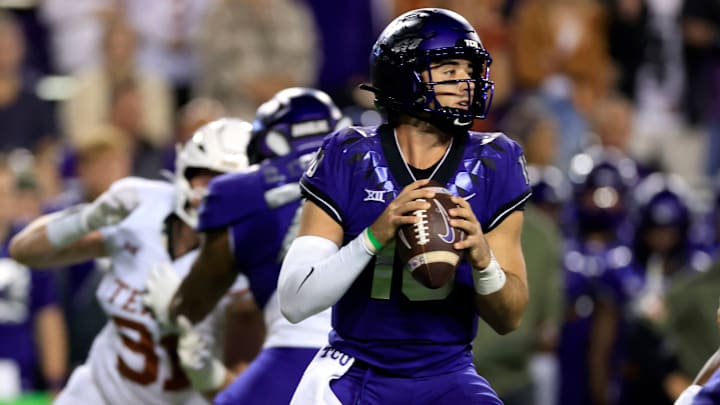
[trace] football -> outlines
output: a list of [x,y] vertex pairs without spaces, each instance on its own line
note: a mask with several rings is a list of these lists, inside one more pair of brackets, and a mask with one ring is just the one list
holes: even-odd
[[454,249],[453,244],[464,239],[465,235],[464,231],[451,227],[449,223],[450,217],[447,211],[457,206],[451,199],[452,195],[449,191],[436,183],[430,183],[427,187],[433,188],[436,192],[435,197],[429,201],[432,207],[427,210],[418,210],[412,213],[420,219],[416,224],[403,226],[398,229],[396,247],[398,257],[403,261],[405,270],[409,271],[415,279],[428,288],[435,289],[442,287],[454,279],[456,267],[463,255],[463,251]]

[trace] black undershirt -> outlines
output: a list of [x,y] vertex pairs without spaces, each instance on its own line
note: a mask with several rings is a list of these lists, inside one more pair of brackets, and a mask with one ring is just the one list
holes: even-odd
[[445,184],[453,177],[460,166],[463,156],[465,146],[468,138],[467,133],[463,136],[455,135],[454,142],[451,146],[445,159],[437,162],[431,168],[420,170],[406,165],[394,139],[393,132],[393,128],[386,124],[382,124],[378,130],[382,147],[383,153],[387,161],[390,172],[401,187],[405,187],[416,179],[421,179],[428,178],[437,167],[437,172],[433,175],[433,180],[440,184]]
[[420,169],[416,168],[411,165],[407,164],[410,169],[414,177],[419,180],[429,178],[433,173],[433,172],[439,164],[441,162],[439,161],[426,169]]

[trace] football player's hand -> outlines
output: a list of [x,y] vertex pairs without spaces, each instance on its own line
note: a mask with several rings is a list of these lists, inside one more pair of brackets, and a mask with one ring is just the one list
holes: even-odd
[[164,333],[168,333],[177,330],[177,326],[174,320],[170,319],[169,312],[170,303],[181,282],[180,278],[175,272],[170,263],[164,261],[158,263],[149,273],[146,283],[146,289],[142,297],[145,307],[151,311]]
[[181,366],[194,388],[201,392],[217,391],[221,388],[226,379],[227,370],[223,364],[214,356],[211,348],[211,344],[205,336],[193,329],[191,323],[186,317],[181,315],[177,320],[179,331],[179,339],[177,351]]
[[399,227],[403,225],[416,223],[419,219],[411,213],[417,210],[430,209],[430,203],[426,201],[434,197],[435,192],[429,189],[421,189],[431,180],[427,179],[422,179],[414,182],[405,187],[394,200],[390,202],[383,212],[370,227],[371,232],[375,237],[383,246],[388,244],[395,236]]
[[466,235],[465,239],[454,244],[455,249],[462,250],[466,250],[466,258],[473,268],[478,269],[484,269],[489,265],[491,258],[491,251],[486,241],[482,227],[471,208],[469,203],[461,197],[453,196],[452,201],[459,206],[448,211],[451,218],[450,225],[464,231]]
[[120,188],[116,189],[111,189],[105,192],[83,209],[82,216],[82,222],[87,231],[94,231],[103,227],[115,225],[123,220],[136,208],[139,203],[138,195],[136,189],[126,188]]

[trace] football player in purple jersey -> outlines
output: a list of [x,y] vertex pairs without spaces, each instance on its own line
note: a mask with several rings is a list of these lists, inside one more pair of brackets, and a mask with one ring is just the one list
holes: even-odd
[[625,287],[627,282],[632,276],[632,252],[627,242],[621,238],[630,206],[629,191],[637,180],[637,171],[634,162],[618,150],[594,147],[572,158],[570,165],[569,176],[574,185],[573,217],[576,228],[567,239],[563,258],[566,308],[558,346],[558,357],[560,366],[559,404],[601,404],[612,403],[619,388],[619,354],[617,348],[618,336],[621,332],[621,314],[629,299]]
[[0,382],[3,401],[10,401],[23,392],[46,390],[56,394],[62,387],[66,379],[68,353],[67,349],[66,322],[59,304],[59,294],[57,281],[53,274],[32,269],[11,259],[8,252],[10,239],[26,224],[16,218],[18,199],[17,194],[22,181],[3,157],[0,161]]
[[[649,174],[634,190],[633,223],[635,227],[633,242],[633,261],[634,279],[628,290],[632,291],[631,311],[627,311],[626,351],[623,368],[636,370],[623,378],[622,403],[646,402],[659,404],[672,402],[697,365],[690,365],[714,349],[715,344],[708,335],[707,344],[702,340],[696,340],[696,335],[707,331],[705,326],[710,307],[706,304],[717,300],[717,284],[705,276],[712,261],[711,257],[694,239],[691,231],[695,214],[692,209],[695,205],[691,188],[680,175],[659,173]],[[700,281],[711,288],[706,289],[696,288]],[[663,387],[654,390],[647,387]],[[703,308],[702,314],[696,311]]]
[[[320,348],[326,344],[330,326],[330,310],[323,311],[297,324],[290,324],[280,312],[276,289],[282,259],[297,231],[298,214],[301,204],[299,180],[327,134],[347,126],[349,122],[326,93],[312,88],[288,88],[279,92],[258,108],[248,149],[251,168],[231,176],[222,176],[212,180],[200,210],[198,229],[206,238],[189,275],[179,286],[173,298],[173,282],[157,272],[147,296],[155,312],[170,323],[183,316],[195,322],[204,318],[240,274],[247,276],[253,297],[264,313],[266,333],[263,349],[245,370],[223,391],[214,398],[215,404],[288,404],[305,368]],[[199,357],[203,350],[200,344],[197,351]]]
[[[499,333],[509,333],[519,325],[528,300],[525,265],[520,241],[524,204],[531,194],[521,147],[502,133],[477,133],[469,130],[474,120],[486,117],[494,88],[489,76],[490,57],[472,26],[459,14],[444,9],[420,9],[405,13],[391,22],[376,41],[371,54],[372,85],[363,86],[374,93],[376,106],[387,115],[388,123],[372,127],[351,127],[326,138],[314,161],[299,182],[305,197],[298,237],[294,240],[283,262],[278,289],[282,313],[292,322],[299,322],[332,306],[333,314],[329,345],[319,351],[297,387],[292,404],[334,404],[343,403],[484,404],[501,403],[487,381],[476,373],[472,360],[471,346],[480,317]],[[427,288],[414,279],[395,254],[395,235],[400,226],[417,222],[411,212],[429,208],[433,191],[422,188],[432,180],[449,189],[458,207],[450,210],[451,225],[467,233],[467,239],[454,241],[454,247],[466,252],[452,281],[436,289]]]

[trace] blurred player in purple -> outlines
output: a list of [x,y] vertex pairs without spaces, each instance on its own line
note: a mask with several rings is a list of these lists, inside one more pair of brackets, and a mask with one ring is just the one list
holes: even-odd
[[249,170],[215,179],[209,184],[209,191],[201,208],[198,229],[206,236],[198,259],[172,299],[156,299],[153,295],[168,291],[168,281],[159,275],[148,294],[149,301],[156,301],[155,312],[166,312],[168,321],[184,316],[193,321],[201,320],[232,284],[238,274],[247,275],[255,301],[264,313],[267,332],[262,351],[246,370],[226,389],[215,398],[215,404],[255,403],[284,405],[289,402],[305,368],[320,348],[326,344],[330,326],[330,310],[325,310],[297,324],[290,324],[280,312],[276,289],[282,259],[297,231],[298,214],[301,204],[299,180],[327,134],[345,127],[349,123],[325,92],[307,88],[289,88],[279,92],[257,110],[247,156],[253,165]]
[[[673,174],[653,173],[646,177],[634,190],[633,223],[635,227],[633,242],[634,270],[632,284],[628,283],[632,298],[630,309],[627,313],[626,351],[623,368],[636,371],[625,375],[621,403],[632,404],[645,401],[655,404],[669,404],[677,396],[678,384],[673,382],[686,380],[695,367],[688,367],[688,359],[704,358],[712,348],[701,344],[692,337],[700,331],[697,320],[706,319],[694,310],[698,307],[691,303],[701,302],[701,308],[709,300],[715,300],[717,293],[714,289],[709,295],[687,285],[698,277],[702,277],[711,263],[711,257],[694,239],[691,233],[693,221],[693,193],[682,177]],[[693,290],[692,297],[686,297]]]
[[577,155],[571,160],[569,176],[574,185],[573,217],[576,228],[566,242],[564,257],[566,315],[561,331],[558,353],[560,364],[560,404],[612,403],[619,390],[619,370],[618,336],[621,332],[622,311],[629,299],[625,286],[628,279],[632,277],[632,252],[627,242],[622,237],[630,206],[629,191],[638,178],[635,163],[619,151],[597,147]]
[[64,385],[67,369],[67,342],[64,319],[58,300],[58,287],[54,274],[31,269],[9,257],[8,246],[11,239],[24,225],[16,221],[18,187],[22,182],[2,157],[0,161],[0,398],[9,399],[23,391],[45,390],[57,393]]
[[[329,345],[320,350],[306,371],[293,397],[293,404],[405,403],[422,404],[501,404],[486,380],[478,375],[472,362],[471,343],[476,334],[479,315],[501,335],[517,328],[528,300],[525,266],[520,242],[524,204],[531,193],[521,147],[503,134],[470,132],[474,120],[486,117],[494,89],[489,77],[490,58],[473,27],[460,15],[444,9],[418,9],[402,15],[389,24],[374,45],[371,56],[372,85],[363,86],[375,94],[375,104],[387,115],[389,123],[374,127],[351,127],[325,139],[321,150],[299,183],[307,200],[303,208],[298,238],[294,240],[284,261],[278,287],[281,309],[290,322],[299,322],[332,306],[333,326]],[[454,193],[451,225],[464,231],[468,238],[453,245],[466,252],[453,281],[437,289],[428,289],[415,280],[395,254],[395,234],[400,225],[416,223],[412,211],[430,208],[427,201],[435,192],[420,188],[432,180]]]

